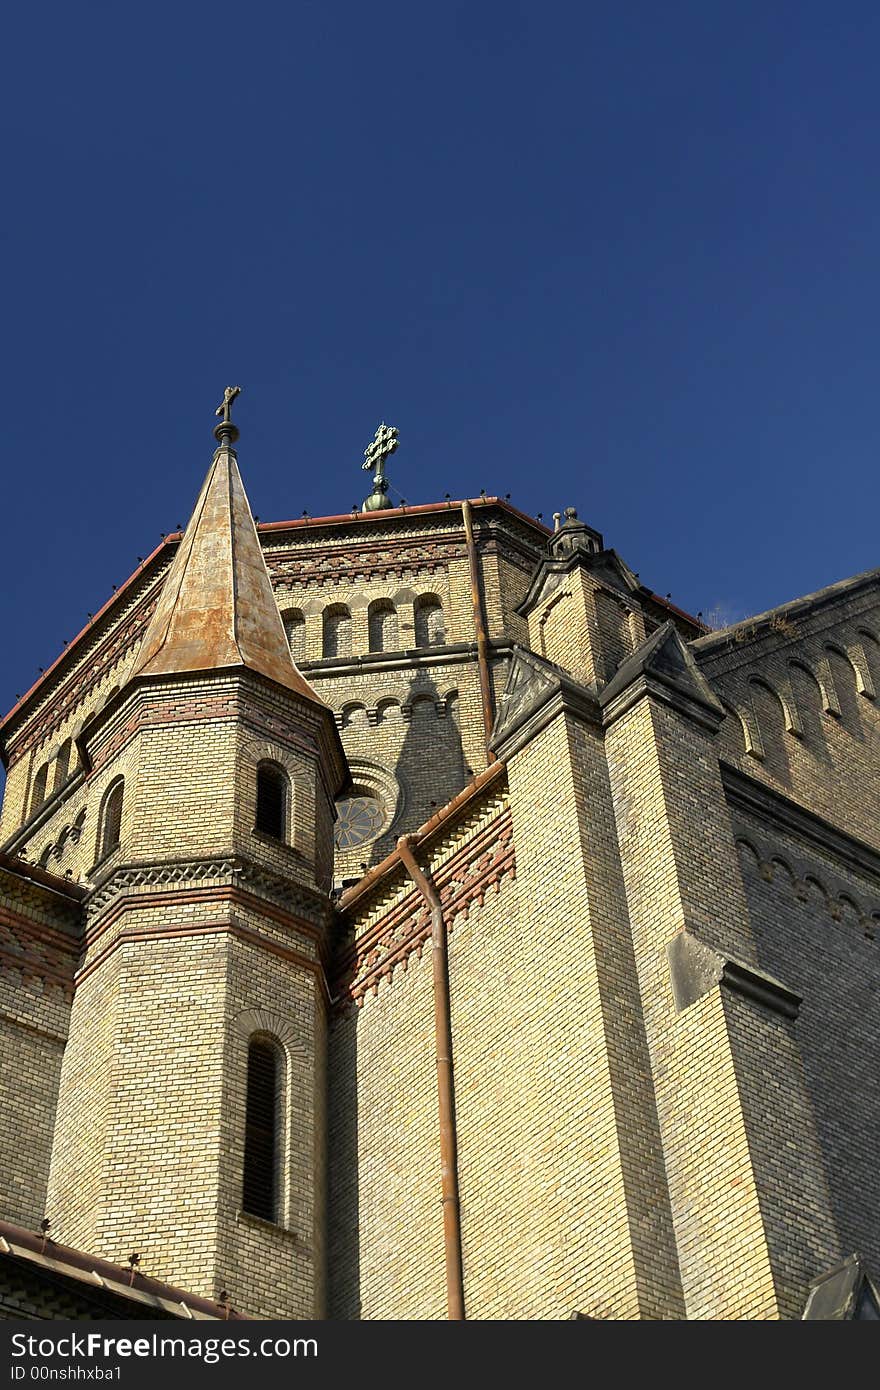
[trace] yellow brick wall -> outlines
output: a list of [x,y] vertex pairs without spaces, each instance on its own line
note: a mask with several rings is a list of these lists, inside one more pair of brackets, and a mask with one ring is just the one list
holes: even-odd
[[[740,999],[721,998],[717,985],[679,1015],[675,1012],[665,946],[685,926],[705,942],[750,963],[756,954],[715,753],[710,738],[676,711],[645,698],[612,725],[607,738],[620,844],[687,1308],[688,1318],[777,1318],[803,1307],[807,1280],[832,1263],[838,1252],[821,1162],[815,1144],[798,1052],[789,1022]],[[784,1178],[778,1168],[778,1144],[786,1122],[791,1136]],[[794,1241],[786,1242],[786,1226],[797,1212],[798,1230]]]
[[[574,1309],[601,1317],[675,1317],[681,1307],[644,1038],[632,1025],[621,1034],[614,1012],[635,995],[634,967],[626,942],[622,881],[609,838],[585,865],[580,844],[583,806],[609,791],[599,745],[589,745],[561,719],[511,764],[511,796],[517,852],[517,877],[451,921],[450,971],[466,1302],[472,1318],[567,1317]],[[445,1315],[430,965],[411,956],[407,967],[336,1024],[330,1057],[340,1091],[331,1101],[331,1192],[337,1275],[331,1262],[335,1316],[368,1316],[439,1317]],[[474,827],[442,838],[432,849],[429,865],[434,873]],[[363,909],[358,930],[394,904],[393,891]],[[416,1185],[404,1210],[397,1201],[408,1171]],[[395,895],[411,891],[401,877]]]
[[[880,1130],[880,1101],[875,1084],[875,1041],[879,1024],[876,986],[880,932],[880,882],[866,868],[856,872],[827,850],[737,811],[735,819],[751,921],[761,965],[770,973],[784,977],[805,999],[795,1028],[815,1130],[822,1147],[832,1210],[844,1253],[856,1248],[873,1267],[880,1265],[880,1172],[875,1158]],[[793,1232],[800,1223],[793,1216],[789,1226]],[[779,1150],[784,1158],[788,1151],[784,1139]],[[779,1107],[767,1107],[767,1114],[778,1113]]]
[[[738,864],[718,757],[877,848],[880,661],[876,599],[864,591],[834,608],[729,644],[696,643],[700,664],[733,710],[717,740],[666,705],[644,699],[601,734],[562,713],[509,761],[509,791],[492,791],[418,853],[436,877],[471,843],[483,847],[461,877],[485,875],[485,890],[451,913],[450,960],[466,1305],[471,1318],[788,1318],[800,1316],[807,1282],[852,1247],[880,1261],[873,1082],[878,875],[738,814],[737,833],[758,843]],[[51,871],[98,884],[63,1066],[66,1003],[13,971],[0,973],[0,1047],[8,1063],[0,1128],[5,1216],[34,1224],[46,1209],[58,1238],[119,1260],[139,1248],[146,1271],[211,1296],[228,1288],[234,1304],[256,1315],[443,1319],[446,1309],[430,954],[414,952],[356,1006],[337,1001],[326,1059],[328,1004],[319,961],[330,880],[356,876],[450,799],[486,762],[475,652],[411,656],[414,597],[436,592],[444,604],[446,643],[474,643],[470,580],[459,512],[336,528],[334,546],[310,530],[262,536],[280,605],[306,613],[308,677],[336,715],[357,782],[372,773],[398,805],[381,838],[330,861],[332,810],[313,723],[287,697],[227,676],[136,689],[84,735],[95,769],[87,778],[49,776],[50,802],[17,847],[33,862],[49,849]],[[30,813],[33,779],[124,678],[138,646],[137,614],[165,572],[161,555],[91,633],[15,732],[0,834],[8,837]],[[274,1226],[240,1214],[247,1029],[256,1023],[281,1037],[288,1062],[284,1219]],[[587,683],[602,686],[642,633],[586,571],[573,570],[531,616],[531,645]],[[676,1014],[665,946],[682,929],[799,989],[805,1005],[794,1023],[716,985]],[[490,636],[528,641],[525,621],[514,612],[529,582],[525,527],[474,508]],[[238,852],[287,881],[303,920],[279,914],[279,900],[233,899],[234,875],[142,883],[113,878],[131,862],[203,859]],[[401,658],[334,664],[321,660],[321,613],[328,603],[347,602],[354,616],[353,657],[367,657],[367,605],[387,597],[399,606]],[[281,761],[293,780],[290,845],[254,835],[255,767],[262,756]],[[370,930],[414,895],[399,869],[345,920],[356,934]],[[97,866],[99,806],[112,778],[126,776],[121,848]],[[492,878],[486,827],[511,817],[517,874]],[[47,1178],[58,1069],[62,1095]],[[492,663],[496,692],[504,685],[505,650]],[[741,721],[758,734],[748,755]]]
[[0,1153],[3,1159],[0,1171],[0,1206],[5,1220],[31,1228],[36,1228],[47,1211],[46,1196],[52,1133],[69,1008],[64,1001],[43,998],[43,990],[22,991],[19,985],[0,978]]
[[46,1190],[62,1053],[69,1026],[71,983],[76,950],[78,904],[0,867],[0,1211],[4,1219],[36,1229],[47,1212]]
[[420,963],[413,959],[405,972],[398,970],[393,983],[333,1023],[330,1054],[330,1124],[328,1146],[330,1165],[330,1317],[346,1319],[441,1319],[446,1313],[433,1013],[430,964],[426,953]]

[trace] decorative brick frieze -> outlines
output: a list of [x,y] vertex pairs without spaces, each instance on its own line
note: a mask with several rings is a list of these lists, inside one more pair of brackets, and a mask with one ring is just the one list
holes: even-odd
[[[367,582],[395,578],[403,582],[446,571],[450,561],[466,559],[463,529],[459,520],[443,535],[436,522],[432,523],[430,532],[400,536],[390,532],[378,538],[373,531],[370,540],[358,541],[348,536],[342,548],[337,537],[324,545],[305,544],[301,547],[266,548],[265,553],[268,568],[276,586],[319,587],[344,583]],[[501,554],[525,574],[530,574],[540,549],[513,536],[507,526],[502,527],[478,510],[476,544],[480,554],[496,556]]]
[[404,580],[445,572],[449,559],[465,555],[463,544],[452,538],[444,543],[440,541],[409,543],[398,548],[348,547],[342,556],[335,546],[306,555],[295,552],[267,554],[267,564],[275,585],[293,584],[299,587],[315,587],[393,578]]
[[212,880],[249,891],[262,902],[267,898],[292,916],[309,923],[311,930],[316,930],[327,921],[330,910],[329,899],[317,890],[312,890],[241,856],[230,855],[200,860],[167,861],[123,866],[111,870],[103,881],[98,882],[87,901],[88,935],[102,919],[106,909],[120,896],[130,895],[134,891],[155,886],[178,884],[187,886]]
[[69,719],[138,643],[157,603],[159,586],[154,586],[128,618],[112,629],[97,646],[79,672],[62,684],[57,692],[39,712],[39,719],[25,723],[19,736],[12,735],[7,744],[10,760],[17,760],[32,748],[44,744],[63,723]]
[[[342,1003],[353,1002],[361,1004],[367,991],[377,992],[382,980],[391,981],[397,968],[406,969],[413,951],[419,956],[431,933],[430,915],[420,894],[414,888],[403,895],[345,951],[337,973],[334,992]],[[466,842],[432,873],[451,932],[459,918],[466,918],[474,903],[481,906],[489,890],[499,891],[504,878],[516,878],[516,863],[510,812],[505,811]]]
[[874,941],[880,931],[880,880],[861,869],[855,879],[852,866],[838,858],[835,872],[835,856],[820,852],[798,851],[796,840],[782,837],[767,826],[762,834],[756,825],[743,818],[734,825],[736,842],[741,854],[747,883],[749,870],[753,869],[763,883],[780,885],[790,896],[794,912],[796,903],[810,903],[828,916],[828,921],[857,927],[868,941]]

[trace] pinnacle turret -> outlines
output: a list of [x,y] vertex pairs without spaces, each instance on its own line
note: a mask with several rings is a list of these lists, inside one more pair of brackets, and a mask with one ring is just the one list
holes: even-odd
[[241,388],[227,388],[218,414],[224,416],[215,429],[219,445],[164,585],[132,671],[132,677],[211,670],[242,666],[254,670],[318,704],[324,704],[293,663],[233,447],[239,432],[230,417],[231,405]]

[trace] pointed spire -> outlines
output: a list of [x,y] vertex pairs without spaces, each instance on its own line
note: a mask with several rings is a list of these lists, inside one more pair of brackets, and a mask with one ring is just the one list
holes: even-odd
[[193,513],[168,573],[133,668],[132,677],[201,671],[242,666],[260,673],[313,702],[324,705],[293,662],[232,444],[240,433],[231,420],[231,405],[241,388],[227,386],[218,415],[224,416],[213,431],[219,443]]

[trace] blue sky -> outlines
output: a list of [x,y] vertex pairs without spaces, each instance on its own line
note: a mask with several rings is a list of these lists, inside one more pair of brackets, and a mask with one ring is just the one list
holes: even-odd
[[365,493],[360,458],[380,418],[401,429],[391,477],[408,502],[498,492],[532,514],[575,505],[652,587],[688,609],[741,617],[877,564],[880,185],[880,6],[860,3],[443,3],[159,4],[13,7],[4,19],[2,280],[4,457],[0,578],[4,635],[0,703],[5,710],[160,538],[188,515],[211,456],[213,411],[227,382],[242,382],[240,460],[254,510],[265,520],[345,510]]

